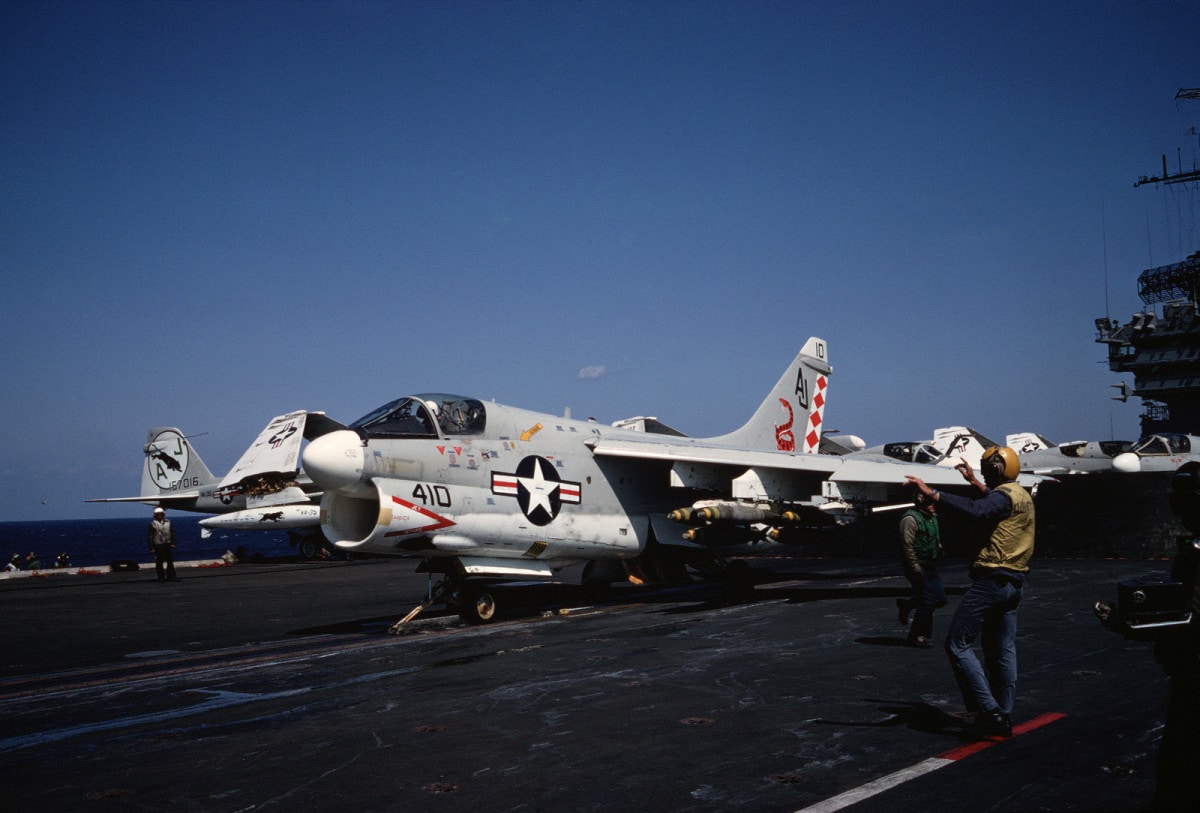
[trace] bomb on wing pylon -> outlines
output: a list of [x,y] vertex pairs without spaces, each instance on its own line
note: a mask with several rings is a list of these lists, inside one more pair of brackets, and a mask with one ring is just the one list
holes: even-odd
[[740,545],[762,541],[767,530],[764,526],[759,525],[753,526],[722,524],[718,525],[708,525],[691,528],[682,535],[684,539],[695,544],[714,546],[721,546]]
[[677,509],[668,515],[669,519],[690,524],[699,524],[707,522],[746,523],[769,522],[777,518],[779,512],[767,505],[730,501],[710,501],[695,504],[690,508]]

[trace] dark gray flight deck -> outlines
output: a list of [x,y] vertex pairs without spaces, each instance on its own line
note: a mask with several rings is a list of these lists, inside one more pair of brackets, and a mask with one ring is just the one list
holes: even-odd
[[[1102,629],[1089,610],[1093,600],[1114,597],[1117,580],[1167,572],[1168,561],[1038,560],[1020,612],[1020,680],[1014,724],[1033,724],[1010,739],[970,749],[959,697],[943,651],[907,648],[894,603],[908,588],[896,563],[882,559],[753,559],[759,583],[747,601],[727,604],[711,586],[621,590],[617,598],[588,607],[574,590],[550,588],[521,596],[529,602],[562,602],[567,610],[534,609],[480,628],[443,613],[423,616],[402,636],[388,635],[386,626],[423,598],[427,581],[406,561],[253,565],[181,571],[181,582],[160,584],[148,572],[0,580],[4,656],[0,685],[0,778],[8,810],[251,810],[793,811],[827,802],[822,809],[921,811],[1134,810],[1149,802],[1167,682],[1146,644],[1130,643]],[[934,618],[940,636],[967,583],[965,564],[951,561],[944,569],[952,603]]]

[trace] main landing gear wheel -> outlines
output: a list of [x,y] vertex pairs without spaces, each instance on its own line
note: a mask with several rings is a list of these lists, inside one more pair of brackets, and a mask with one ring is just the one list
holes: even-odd
[[486,592],[464,594],[459,610],[460,617],[469,624],[486,624],[494,620],[497,612],[497,604],[492,594]]

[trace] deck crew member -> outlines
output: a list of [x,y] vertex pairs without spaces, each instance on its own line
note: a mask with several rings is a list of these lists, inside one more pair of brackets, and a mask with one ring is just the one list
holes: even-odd
[[[970,569],[972,583],[953,616],[944,645],[967,708],[975,713],[975,731],[981,736],[1012,736],[1011,719],[1018,671],[1016,651],[1017,609],[1022,598],[1034,546],[1035,518],[1032,497],[1015,481],[1019,472],[1018,454],[1009,447],[992,446],[985,450],[980,463],[985,482],[980,484],[966,460],[955,468],[981,492],[973,497],[962,497],[930,489],[920,478],[906,478],[940,505],[988,524],[988,538]],[[979,660],[971,646],[981,638],[983,661]]]
[[938,569],[938,560],[942,554],[939,525],[932,498],[914,489],[913,506],[902,515],[899,526],[902,565],[912,589],[911,596],[897,599],[900,623],[907,624],[911,612],[913,617],[907,641],[907,645],[919,648],[932,647],[933,611],[947,604],[946,593]]
[[155,507],[153,517],[148,528],[148,544],[150,551],[155,557],[155,564],[157,580],[161,582],[165,580],[177,581],[173,559],[173,555],[176,544],[175,532],[170,520],[165,517],[165,510],[161,507]]

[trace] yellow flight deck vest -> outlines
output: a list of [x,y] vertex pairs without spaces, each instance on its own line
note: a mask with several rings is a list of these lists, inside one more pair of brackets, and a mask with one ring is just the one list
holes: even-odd
[[1035,526],[1033,501],[1028,492],[1015,482],[1006,482],[994,489],[1006,493],[1012,504],[1012,513],[999,522],[992,532],[988,542],[980,552],[974,566],[992,568],[1000,567],[1019,572],[1029,572],[1028,563],[1034,549]]

